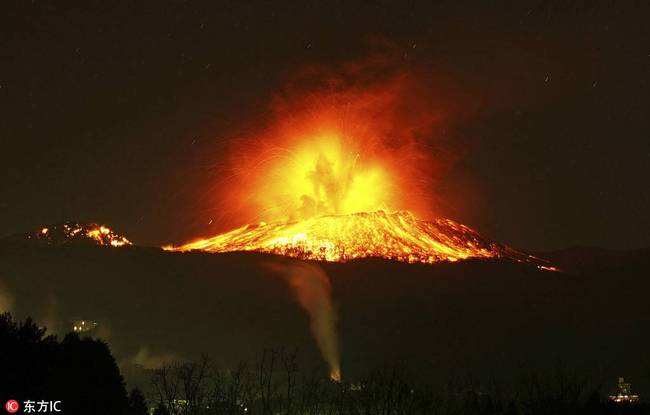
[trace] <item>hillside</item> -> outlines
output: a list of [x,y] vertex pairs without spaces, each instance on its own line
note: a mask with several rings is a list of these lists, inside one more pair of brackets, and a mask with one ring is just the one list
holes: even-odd
[[[498,376],[508,378],[523,367],[549,367],[559,362],[571,362],[608,380],[623,374],[633,379],[640,392],[650,389],[642,380],[642,362],[650,357],[650,307],[647,295],[650,290],[647,269],[650,262],[647,256],[614,269],[581,274],[545,272],[527,265],[499,260],[473,260],[453,263],[411,264],[375,259],[319,264],[332,281],[332,297],[339,316],[338,323],[344,376],[354,377],[370,369],[400,361],[435,375],[441,381],[471,373],[480,377]],[[23,246],[5,242],[0,248],[0,303],[21,318],[29,315],[56,332],[70,331],[73,320],[89,319],[99,323],[93,334],[107,339],[121,365],[151,367],[174,358],[194,358],[203,353],[213,355],[219,363],[229,368],[242,359],[252,360],[263,348],[276,346],[299,347],[303,360],[326,370],[309,332],[308,319],[283,280],[269,270],[268,263],[286,264],[290,259],[255,253],[212,254],[167,252],[154,248],[123,247],[118,249],[96,246]]]

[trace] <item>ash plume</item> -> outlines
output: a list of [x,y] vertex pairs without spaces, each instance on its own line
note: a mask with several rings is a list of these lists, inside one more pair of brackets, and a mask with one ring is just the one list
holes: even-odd
[[337,328],[336,329],[337,316],[332,304],[331,293],[331,285],[327,274],[317,265],[299,261],[281,262],[267,262],[267,267],[279,275],[286,281],[293,292],[302,308],[307,312],[310,318],[310,329],[322,354],[330,369],[330,378],[337,381],[341,378]]

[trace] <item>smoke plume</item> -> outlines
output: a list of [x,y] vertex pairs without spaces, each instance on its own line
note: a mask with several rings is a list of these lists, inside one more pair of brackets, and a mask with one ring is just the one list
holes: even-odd
[[146,369],[158,369],[165,365],[170,364],[175,361],[180,361],[179,357],[170,353],[152,353],[147,346],[140,347],[135,355],[126,362],[144,367]]
[[330,378],[338,382],[341,378],[340,361],[336,323],[337,317],[331,300],[331,286],[328,276],[319,266],[309,263],[291,260],[292,261],[272,262],[267,263],[268,268],[279,274],[289,285],[301,306],[308,314],[310,318],[310,328],[323,357],[330,367]]

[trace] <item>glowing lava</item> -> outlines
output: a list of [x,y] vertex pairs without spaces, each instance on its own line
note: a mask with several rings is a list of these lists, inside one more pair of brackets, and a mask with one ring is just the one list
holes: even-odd
[[[463,102],[441,84],[393,68],[393,59],[376,58],[364,63],[346,65],[333,72],[308,72],[306,80],[293,82],[287,90],[273,99],[267,124],[247,137],[235,139],[231,142],[230,168],[217,179],[213,210],[218,212],[222,223],[234,227],[249,224],[221,234],[182,245],[163,247],[171,251],[200,250],[213,253],[244,251],[267,253],[309,260],[340,262],[371,257],[414,263],[430,263],[478,258],[506,258],[550,269],[549,265],[525,254],[483,238],[470,228],[448,219],[420,220],[440,216],[438,187],[459,155],[457,139],[449,132],[464,106],[453,103]],[[313,85],[319,74],[322,82]]]
[[228,158],[212,186],[210,210],[218,212],[220,223],[234,227],[249,223],[291,221],[331,215],[341,215],[382,210],[389,212],[408,210],[419,217],[436,217],[436,189],[457,158],[456,141],[450,132],[453,117],[442,109],[443,92],[439,89],[429,96],[434,89],[430,84],[424,93],[422,81],[402,73],[378,74],[369,82],[367,78],[375,69],[362,70],[357,68],[338,75],[324,75],[322,85],[303,89],[293,86],[273,98],[265,123],[229,141]]
[[506,258],[521,262],[537,262],[537,259],[483,238],[478,233],[463,225],[448,219],[438,219],[431,221],[417,220],[413,214],[404,211],[391,213],[378,211],[374,212],[326,216],[291,222],[262,223],[255,225],[248,225],[214,237],[195,241],[178,247],[169,246],[164,248],[173,251],[183,251],[198,250],[216,253],[242,251],[252,251],[287,256],[301,259],[334,262],[343,262],[356,259],[374,257],[413,263],[432,263],[440,261],[456,261],[471,258]]
[[255,204],[263,207],[264,213],[261,217],[287,220],[311,218],[317,216],[346,214],[389,208],[396,192],[394,181],[395,173],[391,173],[387,162],[375,155],[371,157],[353,142],[346,140],[342,134],[331,131],[322,131],[306,138],[290,147],[274,149],[264,153],[264,169],[260,177],[255,179],[253,196],[256,200]]
[[56,225],[49,227],[44,227],[37,232],[27,235],[27,239],[32,239],[52,245],[61,245],[70,243],[85,242],[89,242],[97,245],[106,246],[119,247],[132,245],[132,243],[125,237],[116,233],[105,225],[92,224],[64,223],[65,224]]

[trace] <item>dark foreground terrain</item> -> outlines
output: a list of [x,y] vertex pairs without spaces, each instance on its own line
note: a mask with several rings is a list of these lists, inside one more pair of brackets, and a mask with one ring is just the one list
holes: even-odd
[[[545,272],[529,266],[502,261],[474,261],[428,265],[412,265],[381,260],[319,264],[331,279],[333,301],[338,313],[338,326],[344,379],[354,381],[374,370],[398,365],[434,386],[469,378],[506,385],[526,371],[551,371],[560,365],[601,383],[603,393],[614,392],[616,377],[625,376],[642,397],[650,395],[648,374],[650,363],[650,281],[647,277],[650,257],[645,250],[613,262],[584,266],[585,248],[580,260],[572,266],[570,255],[562,254],[563,267],[571,272]],[[59,335],[71,331],[74,319],[89,319],[99,324],[90,334],[106,340],[129,384],[148,386],[152,369],[176,360],[195,361],[207,354],[218,368],[235,368],[240,360],[254,361],[262,350],[275,347],[298,348],[301,366],[328,373],[310,333],[309,320],[283,279],[269,270],[268,263],[287,263],[288,259],[254,254],[167,253],[153,248],[126,247],[118,249],[90,246],[45,247],[5,242],[0,245],[0,306],[21,320],[29,316]]]

